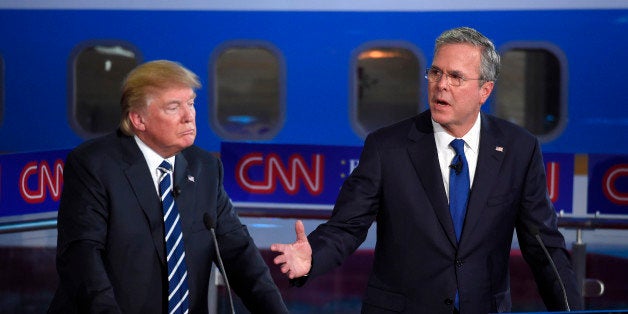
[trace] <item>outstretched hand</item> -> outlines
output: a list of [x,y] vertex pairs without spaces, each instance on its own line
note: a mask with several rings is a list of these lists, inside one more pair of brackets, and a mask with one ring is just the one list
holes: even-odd
[[312,250],[306,235],[304,226],[301,220],[297,220],[295,224],[296,240],[293,244],[271,244],[271,251],[281,253],[274,258],[274,263],[279,266],[282,273],[286,274],[289,279],[295,279],[307,275],[311,268],[312,254]]

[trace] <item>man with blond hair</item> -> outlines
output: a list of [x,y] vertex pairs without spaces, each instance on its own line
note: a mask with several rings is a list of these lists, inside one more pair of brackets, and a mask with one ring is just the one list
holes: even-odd
[[252,313],[288,313],[285,305],[264,261],[245,227],[241,223],[223,187],[223,168],[220,160],[193,144],[196,136],[195,107],[196,90],[201,87],[197,76],[179,64],[171,61],[159,60],[140,65],[129,74],[123,85],[121,126],[118,132],[81,144],[68,155],[64,171],[64,185],[58,215],[57,267],[60,279],[59,287],[49,308],[50,313],[208,313],[208,288],[212,262],[218,261],[211,233],[204,220],[212,221],[230,284]]

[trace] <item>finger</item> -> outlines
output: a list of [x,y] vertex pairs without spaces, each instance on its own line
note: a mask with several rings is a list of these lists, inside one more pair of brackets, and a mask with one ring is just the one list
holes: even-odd
[[272,250],[270,251],[277,252],[282,252],[280,248],[280,244],[272,244],[270,248]]
[[305,228],[303,223],[301,220],[297,220],[295,224],[295,230],[297,238],[297,242],[306,241],[307,241],[307,237],[305,233]]
[[284,255],[280,255],[276,257],[275,257],[273,261],[276,265],[278,265],[282,264],[286,262],[286,259]]
[[287,244],[283,244],[275,243],[276,244],[272,244],[270,248],[273,252],[285,253],[288,248],[288,246]]
[[287,274],[290,270],[290,268],[285,264],[284,264],[280,266],[280,269],[282,273]]

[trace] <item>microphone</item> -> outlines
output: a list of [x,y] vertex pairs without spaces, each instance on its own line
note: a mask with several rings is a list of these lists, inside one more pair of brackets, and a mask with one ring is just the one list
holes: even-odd
[[540,236],[540,233],[537,227],[531,225],[530,230],[542,248],[545,254],[551,265],[556,277],[557,277],[563,296],[564,303],[566,311],[570,312],[570,309],[567,296],[565,287],[557,269],[555,264],[543,242]]
[[203,220],[206,227],[211,233],[217,256],[219,266],[219,270],[222,274],[225,282],[230,304],[231,312],[232,314],[236,314],[235,313],[234,305],[230,286],[220,253],[215,232],[215,223],[210,214],[206,212],[203,217]]
[[453,163],[449,165],[450,168],[455,170],[456,174],[460,174],[460,173],[462,170],[463,165],[462,160],[459,155],[458,157],[456,162],[454,165]]
[[178,186],[174,186],[173,191],[173,196],[174,198],[178,197],[181,193],[181,188]]

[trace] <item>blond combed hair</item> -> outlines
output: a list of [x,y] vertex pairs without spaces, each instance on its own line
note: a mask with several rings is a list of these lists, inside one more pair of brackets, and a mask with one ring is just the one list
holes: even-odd
[[176,62],[165,60],[156,60],[139,65],[128,74],[123,83],[122,88],[121,106],[122,114],[120,124],[120,129],[127,135],[131,136],[135,134],[130,120],[129,113],[134,110],[138,110],[148,105],[153,92],[156,90],[163,89],[175,86],[185,86],[197,91],[201,86],[198,76],[194,73]]

